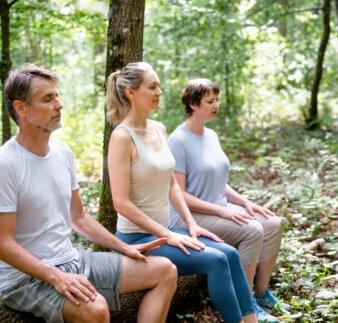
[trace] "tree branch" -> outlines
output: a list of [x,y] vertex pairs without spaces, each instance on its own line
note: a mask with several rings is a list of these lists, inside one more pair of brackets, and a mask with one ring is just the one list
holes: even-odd
[[20,0],[15,0],[11,1],[8,5],[9,8],[15,4],[15,3],[19,1]]

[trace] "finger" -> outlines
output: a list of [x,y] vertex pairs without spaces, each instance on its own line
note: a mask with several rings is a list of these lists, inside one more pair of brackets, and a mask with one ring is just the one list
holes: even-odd
[[90,298],[86,296],[85,291],[80,290],[80,288],[78,287],[72,286],[69,290],[73,297],[77,299],[79,303],[80,302],[83,302],[88,303],[90,299]]
[[197,239],[198,238],[193,238],[187,237],[183,240],[186,241],[188,241],[196,246],[201,249],[204,249],[205,248],[205,244]]
[[236,214],[239,215],[241,218],[253,220],[257,217],[255,216],[254,216],[248,212],[245,212],[241,213]]
[[137,250],[143,253],[144,252],[153,250],[160,247],[162,245],[166,243],[168,239],[166,238],[161,238],[144,244],[138,245],[137,246]]
[[90,298],[93,300],[94,300],[96,295],[97,295],[97,290],[95,288],[85,276],[82,276],[81,281],[80,279],[80,283],[86,287],[90,292],[91,294]]
[[77,306],[81,306],[79,305],[81,304],[79,300],[78,300],[68,291],[67,290],[64,294],[64,295],[68,301],[69,300],[73,305]]
[[138,259],[136,260],[140,260],[144,262],[147,262],[147,257],[140,253],[136,253],[133,258]]
[[277,216],[275,213],[270,210],[266,208],[263,208],[263,209],[265,212],[266,213],[271,216]]
[[262,213],[257,213],[262,216],[266,219],[267,219],[271,216],[270,215],[264,212],[260,212]]
[[192,242],[193,241],[186,240],[182,240],[181,243],[183,245],[193,249],[196,250],[200,251],[200,250],[204,248],[200,245],[200,244]]
[[192,238],[196,239],[197,237],[197,235],[195,231],[193,230],[189,230],[189,233]]
[[224,242],[224,240],[223,240],[215,234],[211,232],[208,231],[203,235],[217,242]]
[[186,247],[181,243],[180,243],[176,246],[179,248],[183,251],[183,253],[189,256],[190,254],[190,253]]
[[234,221],[239,224],[241,225],[246,224],[249,222],[244,218],[240,216],[236,215],[234,218]]

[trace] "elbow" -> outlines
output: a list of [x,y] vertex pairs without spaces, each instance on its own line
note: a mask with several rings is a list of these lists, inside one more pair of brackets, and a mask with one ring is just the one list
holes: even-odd
[[127,202],[123,199],[113,199],[113,206],[116,212],[121,213],[121,214],[125,212],[123,211],[127,209],[126,208]]

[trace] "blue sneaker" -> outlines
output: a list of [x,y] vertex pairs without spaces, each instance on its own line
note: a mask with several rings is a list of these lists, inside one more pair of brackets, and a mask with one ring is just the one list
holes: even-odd
[[264,292],[263,296],[261,298],[257,297],[255,297],[257,301],[258,304],[262,307],[267,310],[276,310],[284,314],[289,314],[289,305],[283,303],[279,301],[277,297],[268,289],[267,288]]
[[265,311],[264,311],[262,307],[261,308],[257,302],[255,297],[253,297],[253,303],[257,319],[259,323],[277,323],[279,322],[278,319]]

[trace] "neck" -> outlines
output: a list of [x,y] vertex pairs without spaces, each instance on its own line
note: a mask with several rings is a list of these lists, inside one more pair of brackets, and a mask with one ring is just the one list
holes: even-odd
[[186,120],[185,125],[192,133],[199,135],[203,135],[204,131],[204,127],[205,123],[201,120],[197,118],[192,115]]
[[127,126],[136,130],[145,130],[147,127],[147,119],[148,115],[142,111],[138,111],[137,109],[131,109],[127,116],[126,117],[123,121],[123,123],[127,125]]
[[20,129],[20,130],[16,137],[17,142],[22,146],[29,151],[34,154],[42,157],[47,155],[49,151],[49,146],[48,146],[50,134],[50,132],[48,132],[41,134],[31,133],[27,133],[22,129]]

